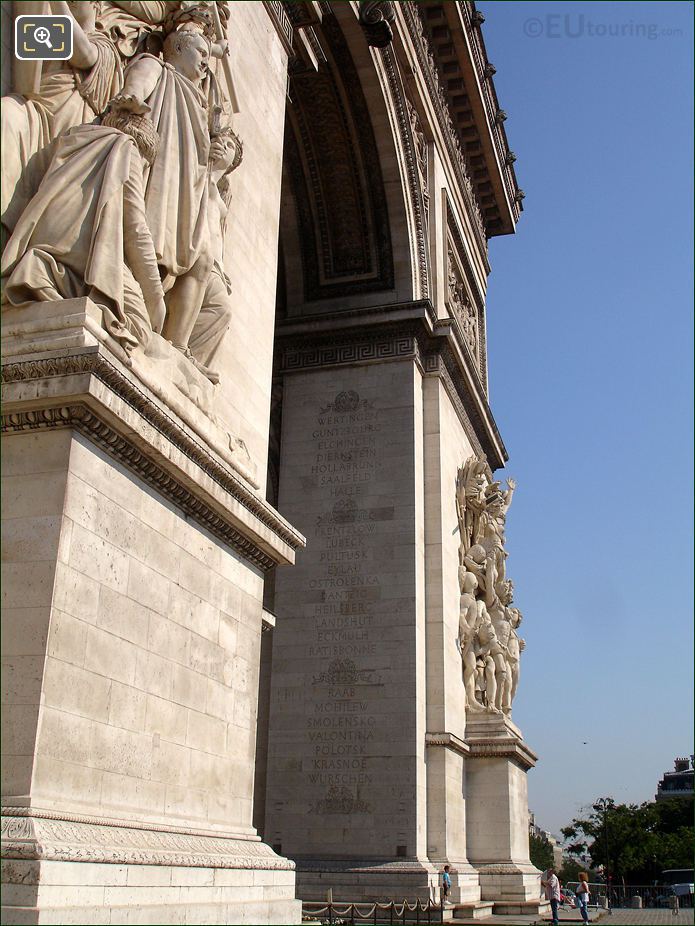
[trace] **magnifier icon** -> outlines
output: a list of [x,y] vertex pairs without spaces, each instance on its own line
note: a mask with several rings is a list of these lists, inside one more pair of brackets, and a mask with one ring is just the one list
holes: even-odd
[[49,30],[45,27],[38,27],[34,33],[34,40],[38,42],[46,45],[49,49],[53,49],[50,39],[50,34]]

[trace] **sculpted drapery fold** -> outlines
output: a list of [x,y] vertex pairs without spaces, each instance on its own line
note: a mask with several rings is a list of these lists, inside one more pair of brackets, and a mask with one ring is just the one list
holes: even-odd
[[149,2],[50,3],[47,12],[70,14],[74,22],[74,53],[69,62],[44,62],[35,92],[3,98],[2,226],[7,245],[3,253],[4,301],[15,306],[88,295],[102,309],[104,327],[127,353],[138,345],[146,349],[154,333],[160,333],[214,384],[220,378],[213,365],[231,316],[231,283],[224,271],[224,229],[230,200],[228,175],[241,163],[242,146],[231,126],[233,88],[227,66],[218,84],[211,62],[227,54],[226,25],[229,13],[225,2],[180,0]]

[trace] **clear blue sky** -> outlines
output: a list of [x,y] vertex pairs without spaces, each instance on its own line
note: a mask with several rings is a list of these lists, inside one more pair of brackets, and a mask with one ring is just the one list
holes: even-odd
[[529,803],[540,825],[556,833],[584,806],[603,794],[634,803],[653,799],[658,780],[676,757],[693,751],[692,482],[692,4],[684,2],[507,2],[480,0],[489,59],[497,66],[496,84],[521,186],[527,195],[516,235],[492,240],[488,319],[491,405],[511,457],[506,471],[520,483],[508,519],[508,574],[514,579],[527,644],[513,717],[540,760],[529,776]]

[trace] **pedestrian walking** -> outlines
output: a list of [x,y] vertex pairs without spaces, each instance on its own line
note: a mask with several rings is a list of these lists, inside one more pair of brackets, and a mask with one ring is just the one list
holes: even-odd
[[442,875],[442,885],[441,892],[442,902],[449,902],[451,891],[452,881],[451,883],[450,869],[450,865],[445,865]]
[[579,883],[576,891],[577,907],[581,914],[584,923],[588,925],[589,921],[588,906],[590,892],[588,882],[588,874],[585,872],[579,872]]
[[555,872],[555,869],[551,867],[547,871],[542,879],[542,883],[545,888],[546,898],[550,902],[552,915],[552,922],[553,926],[559,926],[559,908],[561,892],[560,891],[560,883]]

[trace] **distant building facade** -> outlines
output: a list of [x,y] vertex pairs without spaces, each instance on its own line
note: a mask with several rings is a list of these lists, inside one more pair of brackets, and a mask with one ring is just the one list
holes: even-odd
[[676,758],[674,762],[674,771],[665,772],[663,778],[659,781],[655,797],[656,801],[666,800],[679,797],[694,798],[695,758],[691,755],[689,759],[685,757]]
[[553,864],[556,870],[560,870],[564,863],[564,850],[559,844],[557,838],[549,831],[542,830],[535,822],[535,814],[529,810],[529,836],[535,836],[547,841],[552,848],[553,856]]

